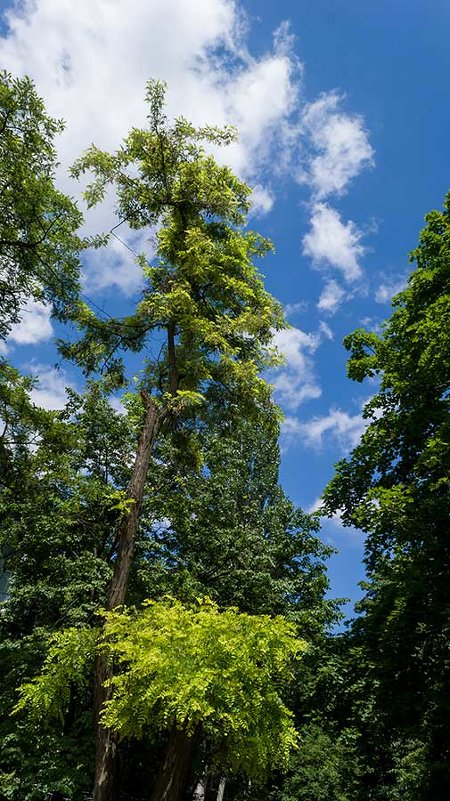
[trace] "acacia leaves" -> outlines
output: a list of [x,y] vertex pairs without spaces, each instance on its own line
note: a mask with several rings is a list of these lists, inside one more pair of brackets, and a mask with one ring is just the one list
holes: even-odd
[[150,263],[145,253],[136,256],[147,284],[133,315],[123,320],[110,320],[103,324],[80,313],[79,324],[85,334],[81,341],[63,347],[63,354],[74,359],[89,372],[100,368],[119,373],[120,353],[141,350],[150,340],[160,351],[159,357],[148,362],[146,389],[158,397],[182,391],[204,392],[208,384],[219,382],[250,400],[254,393],[256,401],[265,393],[259,373],[277,359],[270,345],[273,331],[284,326],[283,309],[266,290],[253,261],[272,250],[271,243],[263,237],[245,228],[251,190],[226,167],[220,165],[204,149],[204,145],[228,144],[236,134],[230,129],[196,128],[181,117],[169,124],[164,111],[165,86],[157,82],[149,82],[147,94],[150,111],[146,130],[133,129],[119,150],[110,154],[93,147],[78,160],[73,169],[75,177],[87,172],[94,176],[85,194],[89,206],[101,202],[108,187],[116,191],[118,222],[143,231],[156,242],[156,251]]
[[23,684],[20,688],[20,698],[13,711],[15,715],[24,710],[29,710],[35,718],[49,721],[56,718],[62,722],[70,700],[71,691],[75,688],[85,688],[89,683],[89,667],[92,667],[98,639],[98,630],[91,628],[80,628],[70,627],[57,632],[51,637],[49,651],[44,663],[42,674],[34,681]]
[[101,633],[95,629],[67,629],[54,636],[41,676],[21,687],[21,696],[15,711],[30,709],[35,716],[47,718],[61,717],[67,708],[71,686],[85,687],[96,648],[106,653],[117,667],[111,680],[113,695],[102,711],[103,723],[127,738],[138,738],[177,727],[192,735],[199,728],[215,742],[215,752],[222,767],[232,771],[242,770],[257,779],[270,767],[285,766],[297,738],[291,714],[283,700],[283,690],[292,678],[291,663],[306,647],[305,642],[297,638],[295,627],[280,617],[250,616],[232,608],[223,611],[206,599],[189,609],[171,598],[160,602],[146,601],[140,611],[124,610],[104,613],[105,623]]

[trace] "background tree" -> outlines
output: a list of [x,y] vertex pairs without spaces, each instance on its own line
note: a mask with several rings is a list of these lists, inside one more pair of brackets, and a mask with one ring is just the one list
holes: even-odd
[[91,691],[87,690],[74,699],[64,729],[44,728],[24,720],[12,720],[10,713],[15,702],[17,684],[32,677],[40,668],[48,647],[48,637],[65,625],[80,626],[93,621],[96,610],[105,604],[114,550],[114,527],[120,513],[122,497],[119,487],[125,487],[129,474],[128,463],[134,442],[132,428],[125,417],[114,413],[99,385],[92,385],[83,398],[73,393],[65,412],[50,412],[35,407],[29,396],[33,380],[21,377],[12,367],[3,366],[0,383],[0,416],[4,422],[0,453],[2,483],[0,489],[0,547],[7,547],[6,569],[10,578],[6,599],[0,607],[0,797],[28,800],[51,798],[79,799],[91,784],[93,744]]
[[406,799],[428,801],[447,798],[450,791],[450,707],[447,690],[450,677],[448,626],[450,610],[450,549],[448,537],[450,514],[450,215],[448,198],[443,212],[431,211],[412,259],[417,264],[406,289],[393,300],[394,311],[380,335],[359,330],[347,338],[346,345],[351,354],[348,365],[349,376],[359,381],[368,377],[379,376],[380,388],[364,410],[369,425],[350,458],[338,462],[336,474],[324,496],[329,513],[341,508],[344,522],[358,527],[367,533],[365,562],[368,576],[365,597],[359,607],[361,614],[353,626],[353,660],[357,667],[356,696],[364,738],[369,745],[368,768],[362,790],[362,798],[398,798],[401,786]]
[[4,338],[21,316],[21,307],[30,299],[48,301],[54,314],[62,320],[70,316],[72,304],[77,301],[79,289],[79,253],[82,243],[76,234],[82,218],[73,201],[55,188],[54,179],[57,165],[54,138],[63,130],[63,124],[47,115],[42,101],[38,96],[30,78],[16,79],[4,71],[0,71],[0,338]]
[[171,437],[161,437],[156,450],[157,459],[150,478],[151,492],[144,507],[134,569],[136,586],[142,598],[152,590],[162,594],[169,592],[187,600],[206,594],[223,608],[233,605],[244,611],[261,614],[284,614],[297,621],[300,631],[310,638],[323,631],[337,613],[335,603],[323,601],[327,585],[324,561],[331,551],[316,537],[317,521],[294,507],[279,485],[279,428],[277,407],[271,406],[249,421],[242,415],[229,420],[223,407],[200,429],[195,443],[201,454],[201,463],[196,471],[178,455],[178,442]]

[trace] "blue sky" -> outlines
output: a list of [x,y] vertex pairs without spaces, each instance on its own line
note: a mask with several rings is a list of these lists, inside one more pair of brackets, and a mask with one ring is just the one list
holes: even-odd
[[[343,337],[359,325],[376,329],[389,314],[390,296],[400,289],[408,272],[408,254],[415,246],[425,212],[440,207],[450,183],[448,159],[450,48],[450,8],[446,0],[378,0],[377,4],[355,0],[245,0],[77,0],[38,0],[23,3],[1,3],[0,64],[16,74],[31,74],[50,112],[67,120],[67,129],[59,143],[61,166],[57,182],[71,195],[80,196],[80,187],[67,178],[67,167],[92,140],[107,149],[116,146],[130,126],[144,124],[145,110],[142,100],[147,77],[162,77],[169,82],[169,113],[182,114],[196,122],[234,122],[241,131],[241,142],[221,157],[255,187],[252,226],[274,239],[277,253],[262,264],[268,287],[284,304],[292,327],[277,342],[286,355],[286,367],[271,378],[286,416],[283,446],[282,481],[294,501],[312,509],[333,472],[333,464],[355,444],[362,429],[361,406],[376,389],[375,385],[354,385],[346,379]],[[29,305],[7,344],[10,359],[41,377],[35,400],[52,407],[64,402],[64,385],[79,382],[68,365],[55,372],[54,327],[46,309]],[[114,312],[127,309],[139,292],[139,275],[128,251],[115,241],[106,256],[98,253],[85,263],[85,292],[101,307]],[[341,550],[329,565],[333,594],[355,599],[360,594],[356,583],[363,578],[361,534],[346,530],[336,520],[324,522],[323,537]],[[87,231],[109,230],[114,223],[111,203],[86,218]],[[144,244],[138,235],[124,232],[123,236],[135,248]]]

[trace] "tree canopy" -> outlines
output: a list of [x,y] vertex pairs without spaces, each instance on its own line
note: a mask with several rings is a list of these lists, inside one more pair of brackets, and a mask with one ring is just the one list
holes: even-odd
[[4,338],[21,316],[21,308],[30,300],[39,300],[49,303],[54,314],[64,320],[70,315],[72,305],[79,297],[79,252],[83,244],[77,233],[82,220],[81,214],[73,201],[57,189],[54,182],[57,163],[54,139],[63,129],[63,123],[50,117],[29,78],[16,79],[4,71],[0,71],[0,338]]
[[450,607],[450,564],[448,543],[450,460],[450,334],[450,215],[448,195],[444,211],[431,211],[411,259],[416,265],[405,290],[395,297],[393,315],[385,324],[381,336],[360,330],[345,339],[350,353],[348,375],[359,381],[376,375],[379,379],[379,389],[364,409],[368,427],[349,459],[342,460],[324,496],[328,511],[341,510],[343,520],[367,532],[365,561],[368,575],[365,597],[360,606],[361,618],[354,623],[356,656],[364,677],[362,693],[371,698],[372,710],[364,725],[377,731],[372,782],[385,788],[372,796],[395,798],[397,777],[416,759],[416,768],[407,798],[436,799],[446,797],[450,784],[449,706],[447,696],[449,673],[447,624]]
[[[274,404],[265,369],[279,363],[272,335],[285,325],[282,307],[267,291],[254,260],[271,253],[272,243],[247,227],[251,189],[209,153],[235,140],[234,128],[196,127],[183,118],[167,119],[164,84],[151,80],[147,87],[148,125],[132,131],[113,154],[93,146],[73,165],[72,176],[89,175],[85,197],[91,207],[115,192],[117,226],[87,242],[78,235],[81,216],[75,204],[55,187],[55,139],[63,124],[49,117],[31,82],[0,73],[0,339],[6,338],[28,302],[43,301],[68,329],[57,345],[61,357],[83,369],[87,383],[79,393],[69,389],[64,409],[49,412],[33,403],[34,381],[0,356],[0,709],[0,797],[14,801],[76,801],[93,790],[93,801],[224,801],[338,801],[444,801],[450,793],[449,615],[450,609],[450,555],[447,532],[450,513],[450,194],[443,211],[431,211],[411,259],[415,266],[380,333],[359,329],[346,338],[349,377],[376,390],[362,412],[367,425],[358,445],[340,462],[323,496],[325,511],[360,529],[366,537],[364,597],[346,633],[329,630],[339,618],[338,602],[327,597],[326,559],[333,550],[320,539],[318,518],[296,507],[279,484],[281,410]],[[123,225],[140,234],[136,255],[144,287],[127,317],[95,312],[79,290],[79,254],[88,244],[103,248]],[[123,389],[121,410],[114,409],[111,393]]]

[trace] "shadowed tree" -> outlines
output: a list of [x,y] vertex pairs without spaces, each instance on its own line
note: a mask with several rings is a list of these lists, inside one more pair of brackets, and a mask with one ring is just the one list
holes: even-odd
[[364,798],[407,798],[411,801],[435,801],[448,798],[450,791],[450,731],[448,623],[450,611],[450,548],[448,535],[450,515],[450,199],[448,195],[443,212],[431,211],[411,259],[417,264],[405,288],[393,301],[393,314],[385,324],[381,336],[358,329],[344,341],[351,355],[347,366],[350,377],[359,381],[376,376],[380,379],[379,389],[364,409],[368,427],[350,457],[338,463],[336,473],[324,496],[329,513],[341,509],[344,523],[357,526],[367,533],[365,558],[368,580],[360,610],[363,614],[353,625],[354,661],[360,672],[357,697],[369,755]]

